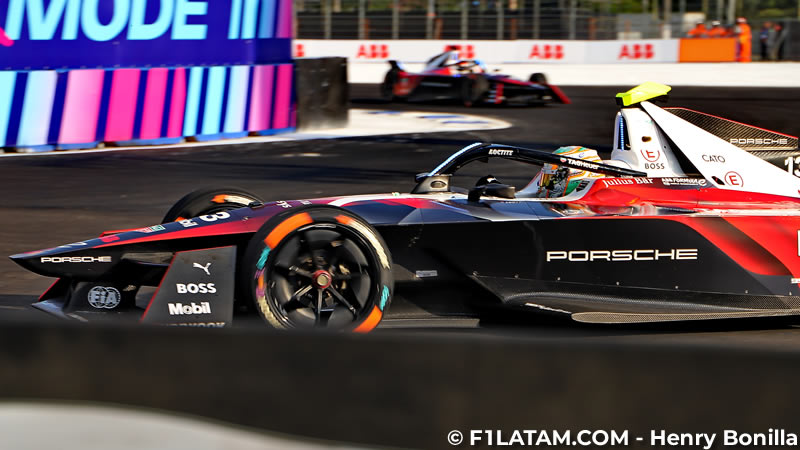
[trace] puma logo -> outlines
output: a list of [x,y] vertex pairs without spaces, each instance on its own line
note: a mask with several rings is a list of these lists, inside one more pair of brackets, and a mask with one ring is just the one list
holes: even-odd
[[204,266],[198,263],[193,263],[193,268],[198,268],[202,270],[208,275],[210,276],[209,267],[210,269],[211,261]]

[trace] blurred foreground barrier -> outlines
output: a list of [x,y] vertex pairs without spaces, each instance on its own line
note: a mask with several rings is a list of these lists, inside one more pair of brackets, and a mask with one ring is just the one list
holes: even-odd
[[0,330],[0,399],[50,399],[136,405],[193,414],[268,430],[350,442],[418,448],[450,448],[445,436],[452,430],[504,430],[506,441],[513,430],[628,430],[631,447],[649,448],[650,431],[720,433],[727,429],[765,434],[769,428],[800,432],[795,413],[800,391],[796,380],[800,362],[799,352],[759,346],[711,346],[679,344],[667,336],[660,341],[594,344],[591,339],[562,337],[533,340],[439,334],[380,333],[369,335],[279,333],[256,329],[114,328],[51,324],[4,323]]
[[298,129],[334,128],[347,126],[348,120],[348,112],[349,96],[346,58],[335,57],[309,58],[295,60],[296,74],[297,120]]
[[679,62],[736,62],[736,38],[715,38],[713,39],[680,39]]
[[116,144],[167,143],[190,137],[202,140],[255,134],[269,134],[294,128],[293,67],[291,59],[291,0],[252,0],[210,1],[160,0],[70,1],[10,0],[0,2],[0,138],[0,147],[33,150],[94,147],[101,142]]

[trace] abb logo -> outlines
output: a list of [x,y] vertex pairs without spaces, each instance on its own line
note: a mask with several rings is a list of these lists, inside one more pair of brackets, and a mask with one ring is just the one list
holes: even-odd
[[627,59],[652,59],[654,56],[653,44],[626,44],[623,45],[617,58],[618,60]]
[[459,59],[475,59],[475,53],[474,46],[470,44],[465,45],[448,45],[445,47],[445,51],[457,51]]
[[294,57],[303,57],[305,56],[305,52],[304,45],[299,43],[295,45],[294,50]]
[[363,44],[360,45],[357,53],[356,58],[377,59],[384,59],[389,57],[389,50],[388,45],[384,44]]
[[554,45],[548,44],[544,44],[542,45],[533,45],[529,54],[528,59],[563,59],[564,55],[564,50],[563,45],[558,44]]
[[11,47],[14,43],[14,41],[8,37],[4,30],[0,27],[0,46]]

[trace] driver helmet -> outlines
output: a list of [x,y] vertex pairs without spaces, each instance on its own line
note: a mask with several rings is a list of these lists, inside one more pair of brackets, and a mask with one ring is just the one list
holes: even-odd
[[[586,179],[600,178],[604,175],[586,171],[550,164],[545,164],[533,182],[537,190],[535,196],[542,198],[562,197],[572,193],[581,182]],[[599,156],[596,150],[580,146],[565,146],[554,151],[554,154],[598,163],[602,163],[602,159]]]

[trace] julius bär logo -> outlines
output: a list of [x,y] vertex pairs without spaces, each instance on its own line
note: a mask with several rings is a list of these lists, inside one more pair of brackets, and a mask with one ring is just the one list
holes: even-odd
[[0,27],[0,46],[9,47],[13,45],[14,41],[8,37],[4,30]]

